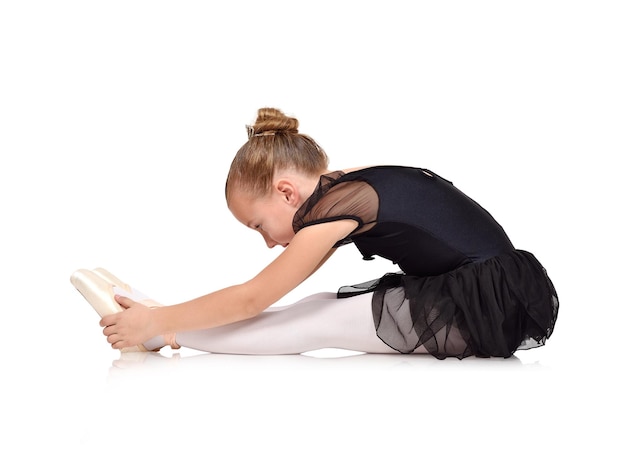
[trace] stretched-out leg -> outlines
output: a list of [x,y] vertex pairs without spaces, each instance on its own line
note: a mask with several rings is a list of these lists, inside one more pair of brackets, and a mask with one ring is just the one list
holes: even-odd
[[[372,313],[372,293],[339,299],[332,293],[318,293],[290,305],[271,307],[254,318],[215,328],[189,332],[181,332],[175,335],[159,336],[147,341],[141,346],[148,350],[157,350],[167,345],[177,348],[182,346],[206,352],[240,354],[295,354],[325,348],[338,348],[371,353],[397,353],[379,339],[376,333]],[[94,307],[114,312],[122,309],[112,298],[114,292],[149,305],[159,305],[104,270],[98,269],[94,271],[80,271],[74,274],[72,281]],[[94,290],[85,293],[83,286],[89,287],[94,286]],[[421,346],[414,352],[426,352]]]
[[238,354],[296,354],[324,348],[337,348],[370,353],[393,353],[397,352],[383,343],[376,335],[371,308],[371,294],[364,294],[348,298],[337,299],[334,293],[321,293],[306,298],[290,305],[271,307],[254,318],[215,328],[189,332],[181,332],[176,335],[176,342],[182,346],[208,352]]

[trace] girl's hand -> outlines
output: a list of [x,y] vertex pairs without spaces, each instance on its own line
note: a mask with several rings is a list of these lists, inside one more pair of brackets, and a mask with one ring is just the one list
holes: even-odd
[[154,310],[140,303],[116,294],[115,299],[121,306],[125,308],[123,312],[110,315],[103,317],[100,322],[100,326],[104,327],[103,332],[113,349],[120,349],[135,346],[143,343],[159,334],[154,324],[153,315]]

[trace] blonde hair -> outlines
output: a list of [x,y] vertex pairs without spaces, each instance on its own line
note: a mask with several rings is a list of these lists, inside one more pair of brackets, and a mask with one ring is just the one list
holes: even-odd
[[328,166],[328,157],[322,148],[309,136],[298,133],[299,121],[295,118],[286,116],[280,110],[273,108],[260,108],[258,112],[257,118],[253,126],[247,126],[249,139],[237,152],[232,162],[226,181],[226,195],[227,203],[235,189],[243,191],[249,195],[262,196],[268,193],[271,189],[274,175],[277,170],[292,169],[299,171],[308,176],[313,176],[326,170]]

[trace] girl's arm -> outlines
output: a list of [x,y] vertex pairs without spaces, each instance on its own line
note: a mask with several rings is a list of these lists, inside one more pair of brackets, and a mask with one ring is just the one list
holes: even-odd
[[332,253],[335,243],[345,237],[355,229],[357,221],[352,220],[341,220],[305,227],[298,232],[285,250],[254,278],[244,283],[228,287],[181,304],[150,309],[124,298],[115,299],[127,308],[124,312],[103,317],[100,323],[113,346],[117,349],[133,346],[144,342],[153,337],[161,334],[210,328],[254,317],[295,288],[319,268]]
[[334,254],[337,249],[333,246],[328,252],[316,266],[313,270],[307,277],[307,278],[313,274],[321,267],[322,267],[325,262]]

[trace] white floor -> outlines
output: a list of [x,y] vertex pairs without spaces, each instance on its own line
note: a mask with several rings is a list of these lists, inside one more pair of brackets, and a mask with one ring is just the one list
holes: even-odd
[[[4,350],[0,379],[0,451],[128,452],[255,451],[453,451],[624,451],[623,323],[624,315],[623,167],[626,90],[624,10],[618,1],[466,2],[316,2],[308,6],[278,0],[180,3],[153,1],[96,2],[64,1],[0,2],[0,304],[0,336]],[[440,360],[419,356],[373,356],[330,350],[300,356],[258,357],[200,354],[191,350],[122,356],[107,346],[94,312],[68,282],[75,268],[104,266],[162,303],[176,303],[251,277],[279,251],[266,249],[260,239],[232,219],[223,200],[224,178],[233,155],[246,139],[245,127],[262,106],[275,106],[301,119],[300,130],[316,138],[330,155],[332,169],[380,163],[422,166],[441,174],[482,204],[502,223],[516,246],[534,252],[551,274],[562,302],[556,331],[546,346],[506,360]],[[343,247],[329,263],[285,301],[373,278],[390,269],[382,259],[363,263],[353,247]]]
[[31,323],[41,334],[35,336],[24,322],[24,337],[9,335],[3,374],[4,412],[11,420],[1,442],[15,441],[21,451],[57,446],[65,451],[167,452],[172,450],[267,451],[369,451],[379,449],[479,448],[483,451],[526,451],[533,448],[557,451],[570,450],[619,451],[623,443],[620,435],[624,402],[624,374],[616,334],[607,333],[608,344],[590,346],[579,329],[583,320],[576,317],[566,303],[554,335],[545,347],[519,353],[511,359],[448,359],[440,361],[428,356],[370,355],[338,350],[315,351],[304,355],[272,356],[238,356],[200,353],[190,350],[122,354],[109,348],[97,328],[97,316],[78,294],[69,293],[63,306],[57,303],[55,310],[37,310],[52,321],[45,329],[43,319]]

